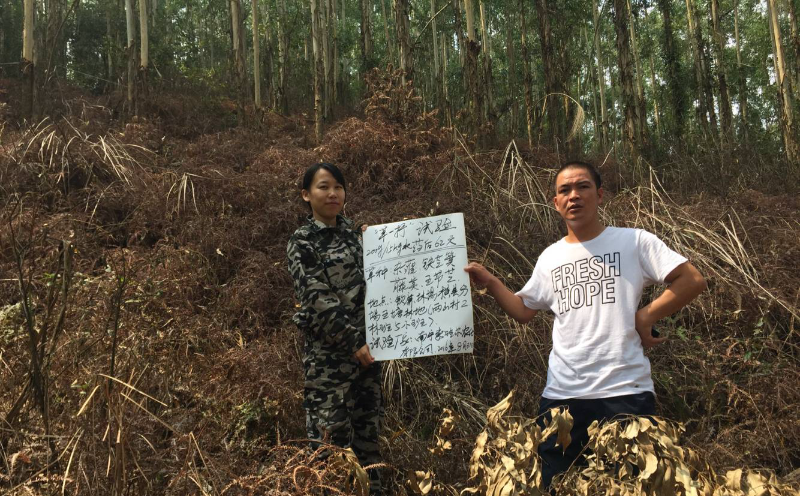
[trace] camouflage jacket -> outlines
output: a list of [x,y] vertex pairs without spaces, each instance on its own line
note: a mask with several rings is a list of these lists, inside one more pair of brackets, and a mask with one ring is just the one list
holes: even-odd
[[329,227],[309,216],[308,222],[296,230],[290,239],[287,250],[289,272],[293,278],[295,292],[299,302],[299,310],[292,319],[306,335],[306,350],[346,353],[348,357],[366,344],[364,308],[365,284],[363,274],[363,251],[360,232],[354,227],[353,222],[339,215],[336,227]]

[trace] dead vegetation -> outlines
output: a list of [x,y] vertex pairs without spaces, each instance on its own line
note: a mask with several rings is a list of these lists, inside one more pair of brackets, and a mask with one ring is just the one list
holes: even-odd
[[[290,322],[295,303],[285,264],[285,242],[306,213],[296,191],[305,166],[322,158],[342,165],[348,178],[348,213],[358,222],[374,223],[455,211],[465,212],[471,257],[489,265],[513,287],[524,284],[540,251],[561,236],[561,223],[549,203],[554,156],[545,150],[504,149],[477,154],[456,132],[435,126],[435,116],[419,111],[418,101],[388,75],[374,74],[364,116],[332,125],[323,144],[315,149],[304,120],[271,117],[259,128],[231,128],[200,113],[195,100],[163,98],[146,117],[122,124],[103,103],[75,96],[62,116],[18,127],[8,118],[0,127],[0,411],[0,490],[9,494],[358,494],[358,469],[341,453],[339,465],[322,462],[304,439],[299,336]],[[699,192],[694,168],[631,166],[608,159],[601,168],[609,188],[604,214],[612,224],[647,228],[690,257],[710,281],[710,289],[692,307],[662,324],[670,342],[650,352],[662,416],[675,422],[610,424],[596,430],[590,468],[571,472],[560,483],[566,494],[694,494],[795,494],[800,446],[798,347],[798,202],[793,194],[760,193],[755,184],[780,180],[780,175],[727,179],[725,191]],[[543,315],[524,328],[503,317],[487,296],[475,294],[477,334],[475,354],[393,362],[384,369],[387,410],[383,449],[388,465],[385,476],[394,493],[453,494],[468,489],[498,495],[512,480],[514,490],[532,492],[536,485],[534,441],[543,436],[524,415],[534,410],[545,379],[550,323]],[[31,354],[39,355],[46,402],[38,404],[31,383]],[[514,390],[514,416],[490,407]],[[450,427],[439,427],[444,408],[452,411]],[[224,102],[209,110],[208,116],[226,116]],[[515,434],[502,443],[497,425]],[[499,455],[509,449],[513,471]],[[684,464],[692,482],[680,483]]]

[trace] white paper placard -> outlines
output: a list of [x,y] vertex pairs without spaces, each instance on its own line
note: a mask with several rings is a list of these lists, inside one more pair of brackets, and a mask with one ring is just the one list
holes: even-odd
[[463,269],[468,264],[463,214],[458,213],[367,227],[363,234],[366,289],[365,309],[366,319],[366,341],[375,360],[384,360],[472,352],[474,339],[473,311],[469,277]]

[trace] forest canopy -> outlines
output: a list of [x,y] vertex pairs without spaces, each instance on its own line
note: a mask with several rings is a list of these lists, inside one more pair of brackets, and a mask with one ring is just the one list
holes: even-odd
[[796,162],[794,92],[800,78],[800,38],[794,0],[607,0],[523,1],[317,0],[185,1],[27,0],[23,2],[0,1],[0,67],[7,77],[33,77],[30,112],[46,112],[46,97],[67,83],[98,93],[127,91],[125,104],[132,112],[164,89],[188,91],[284,114],[316,111],[318,140],[326,124],[360,106],[369,69],[390,65],[403,71],[428,111],[436,110],[440,123],[457,126],[487,143],[500,137],[523,137],[530,145],[545,143],[570,153],[626,148],[626,153],[657,155],[736,145]]

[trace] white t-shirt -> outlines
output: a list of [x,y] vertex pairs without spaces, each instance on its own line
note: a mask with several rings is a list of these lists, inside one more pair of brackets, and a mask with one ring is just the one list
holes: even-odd
[[537,310],[550,309],[555,315],[553,330],[553,348],[550,355],[547,382],[542,396],[551,399],[582,398],[600,398],[654,391],[649,360],[644,355],[641,340],[635,328],[635,317],[644,287],[663,282],[668,274],[687,259],[670,249],[652,233],[638,229],[607,227],[596,238],[582,243],[568,243],[563,239],[546,248],[540,256],[530,279],[518,293],[527,307]]

